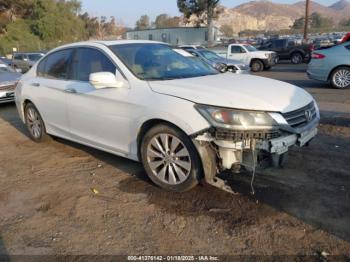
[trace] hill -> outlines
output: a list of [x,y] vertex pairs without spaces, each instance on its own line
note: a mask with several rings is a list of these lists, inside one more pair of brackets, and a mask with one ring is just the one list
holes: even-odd
[[[264,0],[260,1],[253,1],[239,5],[234,8],[220,7],[221,13],[216,21],[216,26],[220,27],[223,25],[230,25],[235,33],[246,30],[281,30],[290,28],[296,19],[304,16],[305,10],[305,1],[301,1],[294,4],[282,4],[269,1]],[[325,6],[315,2],[311,2],[311,8],[310,13],[316,12],[324,16],[332,19],[336,26],[341,20],[349,18],[350,10],[350,3],[346,0],[341,0],[330,6]]]

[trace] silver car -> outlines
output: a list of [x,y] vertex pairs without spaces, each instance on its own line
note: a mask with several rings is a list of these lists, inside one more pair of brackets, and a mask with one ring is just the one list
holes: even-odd
[[343,44],[319,50],[313,52],[311,61],[309,64],[307,72],[309,78],[326,82],[330,82],[333,88],[342,89],[350,88],[350,43],[348,42]]
[[247,73],[250,71],[250,67],[247,65],[241,62],[234,60],[225,58],[220,56],[214,52],[207,49],[201,48],[203,49],[191,49],[185,50],[195,56],[200,58],[212,66],[220,71],[227,71],[232,72],[238,74]]
[[21,76],[21,74],[17,72],[6,64],[0,60],[0,104],[3,103],[13,102],[14,100],[14,94],[15,88]]
[[11,64],[15,69],[19,69],[22,70],[23,73],[27,72],[34,64],[44,56],[44,53],[43,53],[37,52],[39,53],[15,53],[13,56],[12,62]]

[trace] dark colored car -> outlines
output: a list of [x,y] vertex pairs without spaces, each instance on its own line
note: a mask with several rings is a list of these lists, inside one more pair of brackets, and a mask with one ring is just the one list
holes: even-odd
[[16,68],[17,69],[21,69],[23,73],[27,72],[34,64],[44,56],[44,53],[38,52],[36,53],[15,53],[12,60],[12,67]]
[[262,50],[268,50],[273,51],[277,53],[279,59],[285,60],[289,60],[294,64],[299,64],[303,62],[303,61],[307,62],[310,60],[312,49],[313,51],[313,46],[309,44],[298,44],[297,41],[290,39],[270,39],[261,45],[259,49]]

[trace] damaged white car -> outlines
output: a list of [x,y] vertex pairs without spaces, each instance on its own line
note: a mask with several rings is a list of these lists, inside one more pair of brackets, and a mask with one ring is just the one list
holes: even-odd
[[180,191],[189,190],[202,181],[229,191],[224,182],[216,176],[227,169],[238,173],[243,168],[254,171],[257,166],[267,163],[278,167],[291,146],[304,146],[316,136],[320,116],[316,101],[304,90],[289,84],[265,78],[248,75],[221,74],[199,59],[191,59],[174,50],[166,44],[147,41],[102,41],[71,44],[53,50],[37,63],[20,81],[16,89],[16,102],[19,113],[23,121],[27,126],[32,139],[37,142],[43,141],[48,134],[70,140],[134,160],[142,162],[147,173],[153,182],[167,190]]

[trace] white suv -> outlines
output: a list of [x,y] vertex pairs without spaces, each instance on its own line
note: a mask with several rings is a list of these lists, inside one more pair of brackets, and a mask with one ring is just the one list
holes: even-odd
[[267,159],[276,165],[280,164],[289,147],[295,145],[302,146],[309,142],[316,134],[319,120],[319,112],[315,101],[307,92],[290,84],[250,75],[221,74],[200,60],[188,58],[165,44],[148,41],[113,41],[109,42],[85,42],[63,46],[50,52],[21,79],[16,89],[16,102],[20,117],[27,126],[32,139],[40,143],[48,134],[70,140],[134,160],[142,162],[149,177],[158,185],[168,190],[181,191],[189,190],[201,180],[223,189],[227,189],[217,175],[220,171],[231,169],[238,171],[244,167],[249,170],[254,170],[256,166]]

